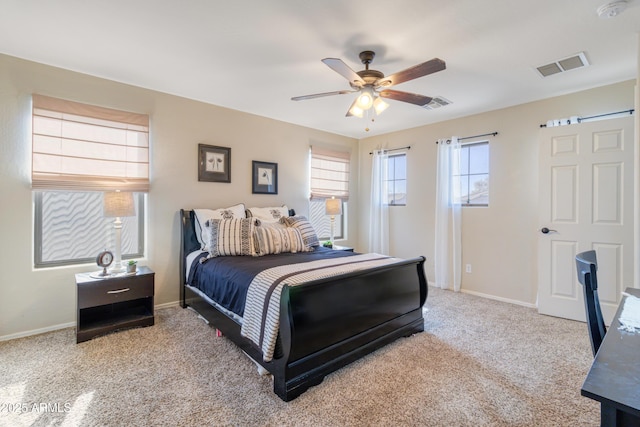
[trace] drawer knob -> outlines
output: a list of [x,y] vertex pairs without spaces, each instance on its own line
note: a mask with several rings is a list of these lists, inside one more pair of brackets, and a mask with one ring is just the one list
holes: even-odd
[[131,289],[129,288],[123,288],[123,289],[107,291],[108,294],[117,294],[129,291]]

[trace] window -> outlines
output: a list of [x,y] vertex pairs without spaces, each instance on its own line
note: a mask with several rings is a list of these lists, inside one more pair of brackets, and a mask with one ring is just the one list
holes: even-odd
[[328,150],[322,148],[312,147],[310,165],[310,187],[309,220],[314,227],[320,240],[328,240],[330,236],[331,222],[329,216],[325,214],[325,199],[333,197],[343,200],[342,215],[335,216],[334,229],[334,239],[342,239],[346,238],[346,224],[347,202],[349,195],[349,181],[350,153],[346,152]]
[[[311,200],[309,204],[309,219],[315,230],[320,241],[325,241],[330,239],[331,223],[330,218],[331,217],[325,214],[325,200]],[[334,225],[334,239],[344,239],[346,234],[344,231],[345,227],[345,223],[344,219],[347,213],[347,203],[343,202],[342,216],[335,216]]]
[[[93,262],[97,254],[102,250],[115,247],[114,218],[103,217],[103,192],[42,191],[35,193],[35,267],[39,268],[88,262]],[[135,193],[134,198],[136,216],[122,218],[122,259],[135,258],[144,256],[144,193]]]
[[453,197],[464,206],[488,206],[489,200],[489,144],[486,142],[472,143],[461,145],[460,152],[460,170],[458,174],[454,173],[454,180],[457,180],[456,187],[457,193]]
[[144,223],[145,193],[149,188],[149,119],[147,115],[125,112],[37,95],[33,95],[32,126],[32,188],[34,192],[35,215],[34,232],[34,252],[35,268],[92,261],[100,250],[113,248],[115,236],[112,218],[103,216],[103,192],[117,190],[135,193],[136,216],[122,218],[122,258],[143,256],[144,250]]
[[405,206],[406,204],[407,189],[406,164],[406,153],[400,153],[402,154],[388,155],[388,178],[387,182],[388,200],[388,204],[392,206]]

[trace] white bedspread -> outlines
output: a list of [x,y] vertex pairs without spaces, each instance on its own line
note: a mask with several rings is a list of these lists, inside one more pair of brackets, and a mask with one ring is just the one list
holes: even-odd
[[293,286],[315,280],[391,264],[402,260],[377,254],[362,254],[343,258],[322,260],[276,267],[263,271],[256,276],[251,283],[248,290],[241,333],[245,337],[249,339],[262,350],[264,362],[272,361],[279,327],[280,297],[284,285]]

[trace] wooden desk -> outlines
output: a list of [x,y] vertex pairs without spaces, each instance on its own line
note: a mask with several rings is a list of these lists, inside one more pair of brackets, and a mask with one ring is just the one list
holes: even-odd
[[[601,426],[640,426],[640,332],[631,333],[619,330],[620,324],[618,320],[623,308],[626,297],[623,297],[621,302],[590,369],[581,390],[582,395],[601,402]],[[640,289],[627,288],[626,292],[640,298]]]

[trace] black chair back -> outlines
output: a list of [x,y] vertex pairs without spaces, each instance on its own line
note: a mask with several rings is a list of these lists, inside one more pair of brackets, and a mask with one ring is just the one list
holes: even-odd
[[592,347],[593,355],[595,356],[604,338],[606,330],[600,306],[597,290],[597,262],[596,253],[593,249],[576,255],[576,263],[578,279],[583,286],[585,307],[588,327]]

